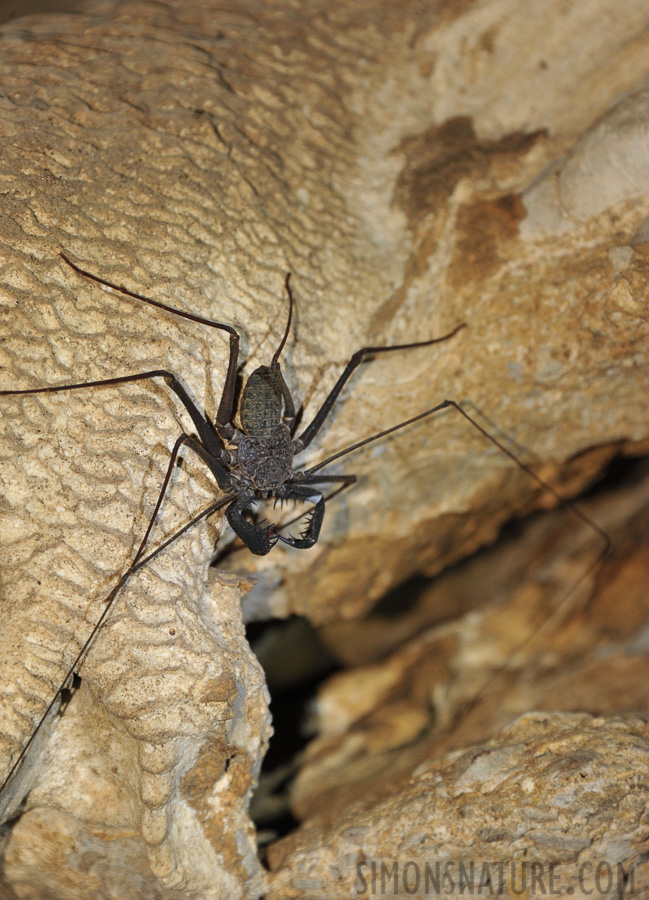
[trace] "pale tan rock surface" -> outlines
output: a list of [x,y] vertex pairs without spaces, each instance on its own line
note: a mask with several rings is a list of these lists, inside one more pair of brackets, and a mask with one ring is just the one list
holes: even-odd
[[[89,4],[82,13],[16,20],[0,30],[0,303],[0,390],[59,384],[167,367],[178,374],[201,407],[213,416],[222,386],[228,343],[223,335],[144,309],[79,278],[57,257],[60,249],[101,276],[241,329],[247,372],[271,357],[285,323],[284,275],[292,270],[298,307],[296,333],[284,355],[285,374],[310,419],[351,354],[363,345],[424,339],[466,321],[469,327],[444,346],[371,362],[357,376],[308,457],[314,461],[448,397],[469,401],[540,460],[549,479],[576,453],[584,454],[562,475],[567,494],[595,475],[618,444],[647,436],[646,228],[645,79],[649,46],[649,8],[638,0],[625,6],[591,0],[568,9],[557,0],[529,10],[516,3],[264,3],[113,2]],[[261,675],[242,638],[238,581],[206,584],[214,527],[200,526],[132,580],[82,670],[83,686],[43,740],[8,799],[15,805],[32,784],[29,810],[3,839],[6,896],[124,896],[125,881],[143,897],[261,896],[264,875],[254,857],[246,806],[265,748],[269,725]],[[0,729],[3,762],[26,740],[141,539],[159,490],[171,446],[188,418],[160,384],[151,384],[34,398],[0,398],[3,711]],[[350,456],[344,467],[361,475],[359,487],[330,505],[319,547],[304,554],[276,551],[260,563],[238,553],[229,565],[261,574],[261,582],[242,603],[248,619],[301,612],[321,623],[363,614],[388,588],[417,572],[431,574],[489,540],[512,513],[546,502],[534,485],[452,413]],[[177,475],[155,537],[170,533],[214,496],[212,481],[191,459]]]
[[[173,581],[158,578],[160,586],[136,584],[124,594],[120,614],[106,627],[82,671],[83,681],[32,768],[21,770],[21,781],[8,787],[6,801],[25,788],[23,777],[35,782],[24,811],[4,840],[4,896],[45,897],[190,897],[255,896],[262,890],[263,878],[256,855],[255,832],[246,812],[270,731],[264,677],[245,640],[240,617],[241,587],[214,578],[200,586],[200,611],[190,596],[172,591]],[[26,660],[29,672],[44,655],[42,642]]]
[[[595,873],[611,871],[610,890],[600,896],[621,896],[625,886],[624,874],[632,873],[635,895],[643,896],[649,885],[646,851],[649,829],[646,812],[647,786],[644,775],[649,744],[648,724],[638,719],[597,719],[584,714],[533,714],[523,716],[482,746],[456,752],[421,765],[397,782],[384,782],[382,796],[349,804],[343,816],[320,815],[270,850],[271,865],[276,871],[267,900],[341,900],[358,896],[511,896],[531,890],[531,866],[536,863],[549,893],[550,862],[554,865],[553,895],[584,897],[596,892]],[[476,874],[470,891],[459,882],[459,865],[474,862]],[[492,890],[479,892],[480,874],[485,863],[491,863]],[[426,883],[426,863],[435,876],[437,863],[440,870],[437,892],[431,879]],[[512,892],[498,891],[497,865],[503,864],[503,884]]]
[[[646,714],[649,710],[649,661],[646,648],[649,623],[649,528],[649,472],[645,464],[630,486],[603,494],[583,508],[610,533],[614,545],[609,556],[595,568],[588,529],[575,527],[576,517],[567,509],[529,522],[523,531],[432,582],[402,617],[376,615],[368,621],[340,627],[338,645],[351,656],[353,643],[376,655],[375,661],[337,674],[321,687],[312,714],[312,726],[319,736],[310,742],[292,791],[292,805],[299,818],[309,820],[321,810],[344,812],[351,798],[369,796],[423,761],[448,750],[482,742],[527,710],[584,710],[597,715]],[[472,610],[428,629],[421,628],[429,617],[460,596],[473,603]],[[399,648],[384,656],[389,641]],[[336,629],[330,628],[327,635],[333,646]],[[562,590],[571,581],[574,590]]]
[[[585,710],[600,717],[593,732],[588,726],[580,736],[580,757],[602,761],[602,785],[615,792],[612,773],[620,743],[613,739],[605,759],[596,731],[615,727],[616,717],[646,716],[649,710],[647,637],[649,626],[649,469],[644,461],[620,487],[606,490],[580,508],[609,531],[614,546],[602,564],[589,572],[592,546],[569,509],[533,519],[518,533],[423,587],[400,618],[393,608],[382,617],[377,611],[368,621],[324,629],[328,641],[350,657],[357,646],[376,661],[333,676],[320,690],[310,723],[319,736],[310,742],[291,793],[294,812],[304,822],[297,831],[270,847],[267,854],[276,875],[271,897],[372,896],[366,882],[390,884],[393,864],[411,887],[421,876],[421,897],[434,895],[433,886],[424,892],[424,865],[449,864],[457,886],[458,862],[472,860],[478,872],[485,861],[513,864],[520,889],[521,859],[542,861],[545,878],[561,839],[546,841],[546,855],[520,854],[519,842],[506,840],[518,801],[492,803],[492,787],[469,808],[467,829],[482,818],[487,824],[470,839],[452,811],[440,805],[439,789],[446,798],[446,784],[428,792],[428,806],[409,806],[408,793],[422,768],[462,766],[462,760],[490,758],[495,748],[510,742],[508,723],[527,710],[548,710],[546,722],[541,713],[519,719],[514,727],[526,734],[528,750],[539,722],[561,731],[571,719],[568,711]],[[599,817],[586,824],[582,805],[563,805],[566,820],[586,829],[598,823],[577,853],[569,854],[573,880],[564,883],[558,895],[588,896],[589,884],[577,891],[578,872],[589,858],[614,867],[619,860],[608,857],[599,838]],[[453,608],[459,597],[476,607],[462,616],[422,631],[427,619]],[[628,896],[644,896],[641,849],[627,845],[623,858],[640,879]],[[568,764],[572,751],[549,736],[546,746],[557,752],[557,765]],[[640,762],[624,789],[634,791],[647,766]],[[544,795],[535,814],[545,822],[554,802]],[[567,594],[559,588],[571,580],[576,589]],[[619,882],[605,896],[622,895]],[[399,648],[384,657],[389,644]]]

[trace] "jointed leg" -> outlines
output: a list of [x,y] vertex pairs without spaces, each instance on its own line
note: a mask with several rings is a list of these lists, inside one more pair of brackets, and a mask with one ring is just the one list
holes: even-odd
[[289,299],[289,312],[285,329],[282,339],[272,359],[270,369],[276,373],[276,382],[284,401],[284,407],[283,422],[291,432],[296,418],[296,413],[293,399],[281,371],[279,359],[289,334],[291,325],[294,302],[290,284],[290,273],[287,273],[285,280],[285,286]]
[[[233,413],[240,338],[236,330],[231,326],[198,316],[153,299],[147,297],[97,276],[81,268],[72,262],[62,251],[60,256],[74,271],[91,280],[127,296],[191,321],[227,332],[230,336],[230,345],[228,366],[223,390],[220,401],[215,422],[217,427],[224,430],[223,436],[228,440],[230,436],[228,426],[231,421]],[[192,411],[181,396],[181,399],[194,419]],[[202,441],[206,442],[195,420]],[[173,384],[169,385],[178,393]],[[100,383],[118,383],[114,382],[97,382]]]
[[448,334],[436,339],[408,344],[383,347],[365,347],[355,353],[352,357],[311,423],[294,443],[296,453],[300,452],[309,445],[327,417],[340,393],[353,372],[364,360],[367,356],[385,352],[410,349],[426,346],[445,341],[451,338],[466,325],[461,324]]
[[[508,448],[485,429],[455,401],[447,399],[434,407],[418,415],[367,438],[336,453],[319,463],[304,472],[302,476],[312,476],[321,469],[335,460],[352,452],[366,445],[418,421],[446,409],[454,409],[478,431],[496,447],[513,461],[545,490],[549,492],[559,503],[566,504],[579,519],[598,534],[603,543],[603,547],[600,559],[607,555],[610,549],[611,541],[609,535],[595,522],[584,514],[575,503],[562,497],[550,484],[534,472],[532,468],[522,461]],[[316,480],[324,476],[315,476]]]
[[[214,458],[224,460],[228,454],[221,446],[215,432],[215,428],[200,411],[185,389],[171,372],[160,369],[140,373],[80,383],[28,389],[0,391],[0,396],[42,394],[48,394],[93,387],[111,386],[144,380],[157,377],[161,377],[174,392],[181,402],[190,416],[196,428],[201,441],[204,446]],[[219,480],[219,485],[223,486]]]
[[181,446],[186,443],[194,450],[198,442],[190,436],[182,434],[177,440],[171,453],[164,480],[153,512],[151,516],[143,539],[130,565],[120,578],[104,601],[105,606],[97,622],[69,668],[61,684],[8,773],[0,788],[1,795],[30,749],[44,723],[64,690],[73,690],[75,677],[96,636],[107,618],[119,593],[131,576],[170,545],[195,524],[237,497],[235,493],[230,493],[216,501],[172,535],[166,539],[154,550],[143,557],[143,554],[160,511]]
[[142,380],[155,377],[172,378],[174,377],[169,371],[161,370],[153,370],[141,373],[85,382],[29,389],[0,390],[0,396],[12,396],[54,393],[91,387],[114,385]]

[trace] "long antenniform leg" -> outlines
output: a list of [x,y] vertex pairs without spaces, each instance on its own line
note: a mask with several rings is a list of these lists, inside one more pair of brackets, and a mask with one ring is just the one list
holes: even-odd
[[227,490],[230,486],[230,480],[227,471],[221,464],[229,455],[221,446],[216,437],[214,428],[202,413],[173,374],[167,370],[159,369],[145,372],[99,380],[40,388],[0,391],[0,396],[14,396],[40,394],[48,394],[93,387],[103,387],[136,382],[157,377],[162,378],[178,397],[189,414],[197,430],[203,445],[212,459],[208,464],[216,476],[220,487]]
[[[223,389],[215,421],[217,429],[223,429],[225,438],[230,436],[229,424],[233,415],[236,390],[236,384],[240,339],[238,332],[231,326],[201,317],[145,296],[95,275],[74,264],[64,253],[60,252],[60,257],[77,273],[97,283],[122,294],[191,321],[227,332],[230,336],[229,360]],[[213,440],[213,434],[203,434],[204,424],[200,425],[202,418],[195,406],[171,373],[155,372],[168,380],[169,385],[177,394],[191,415],[203,443],[213,452],[209,442]],[[118,383],[119,378],[113,382],[109,381],[102,383]],[[194,416],[198,412],[198,419]]]
[[602,543],[602,549],[594,562],[571,588],[563,602],[565,603],[580,585],[608,554],[611,548],[611,539],[607,532],[582,512],[578,505],[572,501],[561,496],[546,480],[542,478],[529,466],[521,460],[501,442],[488,432],[455,401],[447,399],[422,413],[354,444],[334,454],[302,473],[305,478],[318,477],[315,473],[332,462],[369,444],[418,421],[448,409],[455,410],[479,432],[502,452],[511,459],[540,486],[554,497],[559,503],[567,506],[571,513],[597,534]]
[[[558,502],[565,505],[571,513],[597,535],[602,544],[600,552],[587,568],[567,589],[557,605],[553,615],[547,620],[542,629],[534,629],[518,647],[516,653],[520,654],[526,651],[530,644],[550,628],[557,619],[564,615],[567,604],[585,580],[599,567],[610,551],[612,543],[610,535],[593,520],[582,512],[578,505],[571,500],[563,497],[546,480],[542,478],[501,442],[483,428],[476,419],[469,414],[455,401],[447,399],[422,413],[354,444],[332,455],[300,474],[305,482],[329,479],[335,480],[338,476],[319,475],[319,470],[336,460],[390,434],[418,421],[448,409],[456,411],[474,428],[514,462],[545,490],[551,494]],[[507,661],[498,667],[471,698],[461,711],[463,718],[479,705],[492,688],[495,682],[507,672],[512,660],[511,656]],[[344,489],[344,484],[339,490]]]
[[577,517],[596,532],[603,541],[603,556],[607,554],[610,548],[610,537],[604,530],[582,513],[578,506],[560,495],[551,485],[537,474],[502,443],[487,431],[455,401],[447,399],[434,407],[407,420],[371,436],[336,453],[307,470],[305,475],[311,475],[335,460],[385,436],[427,417],[434,415],[446,409],[454,409],[480,433],[513,461],[542,487],[550,493],[559,503],[568,505]]
[[143,555],[158,517],[181,447],[186,444],[193,449],[200,446],[192,436],[182,434],[177,439],[171,453],[166,472],[156,504],[143,538],[129,566],[104,600],[105,606],[100,617],[66,673],[65,677],[9,771],[0,788],[0,803],[0,818],[4,818],[11,802],[9,798],[4,803],[4,791],[18,770],[37,737],[43,725],[63,692],[71,688],[75,676],[103,624],[109,615],[120,592],[132,575],[157,556],[193,526],[233,500],[237,496],[234,492],[220,498],[194,517],[185,525],[165,540],[155,549],[145,556]]

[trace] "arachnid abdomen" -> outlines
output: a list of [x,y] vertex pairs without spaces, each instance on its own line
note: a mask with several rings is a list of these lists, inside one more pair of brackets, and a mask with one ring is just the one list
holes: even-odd
[[270,490],[280,486],[291,476],[293,461],[293,448],[290,430],[282,421],[285,403],[278,375],[278,369],[271,366],[261,366],[250,375],[243,393],[240,411],[241,425],[246,435],[238,446],[238,462],[242,472],[259,490]]
[[270,433],[282,422],[283,402],[282,392],[278,382],[276,370],[269,366],[260,366],[249,377],[243,392],[240,408],[240,417],[242,428],[247,435],[263,436]]

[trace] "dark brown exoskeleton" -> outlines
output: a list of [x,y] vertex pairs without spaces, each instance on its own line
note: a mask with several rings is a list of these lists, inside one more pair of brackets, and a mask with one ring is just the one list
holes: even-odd
[[[318,539],[324,513],[324,499],[321,494],[299,483],[302,473],[293,473],[293,456],[303,447],[291,438],[296,416],[293,400],[283,377],[276,354],[270,366],[261,366],[250,375],[242,395],[239,414],[242,432],[235,430],[230,440],[237,445],[236,462],[246,489],[227,507],[226,516],[234,531],[255,554],[265,555],[279,539],[299,549],[312,547]],[[316,504],[308,517],[308,523],[300,538],[283,535],[272,526],[264,527],[250,522],[244,517],[254,498],[267,499],[272,497],[281,500],[306,500]],[[230,475],[237,479],[238,473],[234,470]]]
[[[259,366],[249,377],[242,393],[239,412],[240,428],[233,423],[236,405],[236,382],[239,359],[239,335],[233,327],[191,314],[138,294],[83,270],[61,254],[65,262],[81,275],[121,293],[190,320],[225,331],[230,334],[230,353],[223,390],[214,422],[202,413],[175,376],[167,370],[158,370],[78,384],[0,393],[9,394],[45,393],[117,384],[161,377],[180,400],[192,419],[198,435],[181,434],[173,449],[157,506],[133,565],[140,560],[169,482],[171,473],[181,447],[187,445],[206,463],[224,494],[215,508],[226,506],[226,518],[236,534],[255,555],[266,555],[279,540],[298,549],[308,549],[318,541],[325,510],[325,497],[319,488],[327,484],[338,484],[336,493],[355,482],[355,475],[316,474],[318,470],[339,457],[424,417],[452,405],[466,415],[453,401],[445,401],[434,408],[347,448],[307,470],[294,470],[294,456],[309,446],[330,412],[341,391],[353,372],[368,355],[427,346],[450,339],[466,325],[462,324],[443,337],[409,344],[362,348],[354,354],[308,427],[295,439],[292,434],[296,419],[295,405],[281,371],[279,359],[290,332],[293,304],[289,274],[284,281],[290,304],[285,332],[269,366]],[[257,523],[248,518],[255,502],[273,498],[280,503],[291,501],[311,504],[299,537],[282,534],[275,524]]]
[[[280,541],[300,550],[310,548],[318,541],[325,511],[324,485],[337,485],[330,497],[357,481],[354,474],[319,474],[319,470],[337,458],[450,405],[467,415],[450,400],[334,454],[307,470],[295,470],[293,459],[313,441],[351,374],[368,355],[431,345],[450,338],[465,326],[460,324],[449,334],[429,341],[375,348],[366,347],[354,354],[308,427],[296,438],[292,435],[296,420],[296,408],[278,362],[290,331],[293,305],[289,274],[284,281],[289,299],[289,314],[284,334],[269,366],[260,366],[250,375],[242,393],[239,411],[239,428],[234,423],[240,338],[234,327],[206,319],[143,296],[83,270],[61,253],[63,260],[78,273],[113,290],[183,318],[228,332],[230,339],[229,359],[223,389],[214,422],[200,410],[171,371],[160,369],[87,382],[46,387],[0,391],[0,396],[50,393],[123,384],[161,377],[178,398],[192,419],[196,434],[180,434],[172,450],[158,499],[137,552],[104,601],[105,607],[52,699],[10,769],[0,788],[0,809],[7,787],[59,698],[65,705],[73,692],[81,664],[128,579],[195,524],[225,506],[227,520],[236,534],[254,554],[265,555]],[[196,453],[214,475],[221,495],[214,502],[152,550],[147,547],[181,449],[185,445]],[[309,504],[299,537],[283,534],[280,525],[254,522],[250,517],[255,502],[271,499]]]
[[[69,669],[66,676],[16,759],[0,789],[0,798],[59,698],[69,699],[80,665],[127,580],[199,521],[226,506],[226,518],[236,534],[254,554],[265,555],[280,541],[300,550],[310,548],[318,541],[325,512],[325,501],[357,481],[354,474],[320,474],[320,470],[337,459],[406,426],[446,409],[453,409],[560,502],[560,495],[487,431],[455,401],[448,399],[421,413],[343,449],[308,469],[295,469],[293,458],[309,446],[319,431],[352,373],[368,357],[382,353],[428,346],[450,339],[466,326],[462,323],[443,337],[407,344],[363,348],[354,353],[309,425],[297,438],[292,434],[296,421],[295,405],[281,371],[279,359],[290,332],[293,304],[289,274],[284,282],[289,298],[289,314],[284,334],[269,366],[259,366],[247,379],[239,406],[239,428],[234,424],[240,337],[233,327],[188,313],[131,291],[81,269],[61,254],[65,262],[79,274],[118,292],[185,319],[225,331],[230,335],[229,359],[223,389],[214,422],[201,411],[172,372],[162,369],[75,384],[0,391],[0,396],[51,393],[161,378],[174,392],[191,418],[197,434],[180,434],[173,447],[157,501],[138,551],[105,599],[105,608]],[[222,495],[154,549],[146,549],[181,449],[185,445],[194,451],[212,472]],[[273,499],[310,504],[299,537],[282,534],[282,525],[255,522],[250,518],[255,502]],[[599,535],[604,544],[604,556],[611,542],[605,532],[571,503],[572,512]],[[326,485],[338,485],[327,499],[323,493]]]

